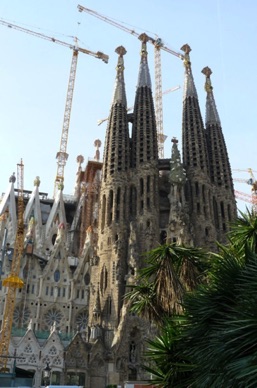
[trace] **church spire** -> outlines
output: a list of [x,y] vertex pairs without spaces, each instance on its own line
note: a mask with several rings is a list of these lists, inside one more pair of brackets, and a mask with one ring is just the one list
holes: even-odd
[[124,61],[123,57],[126,53],[124,46],[120,46],[114,51],[119,55],[116,69],[117,71],[114,92],[107,130],[105,144],[105,150],[103,164],[103,178],[105,182],[108,176],[120,175],[121,172],[127,171],[129,164],[129,134],[127,112],[127,104],[124,77]]
[[211,82],[210,76],[212,73],[211,69],[209,67],[205,67],[204,69],[203,67],[202,73],[206,76],[205,89],[207,93],[206,106],[206,118],[205,120],[206,126],[209,124],[216,124],[221,125],[220,120],[216,106],[213,93],[213,88]]
[[125,90],[124,71],[125,67],[124,66],[124,58],[123,58],[126,53],[126,49],[122,46],[120,46],[116,48],[115,52],[119,55],[118,59],[118,63],[116,68],[117,72],[113,99],[113,105],[117,103],[119,103],[126,108],[127,108],[127,103]]
[[213,199],[214,207],[214,215],[216,227],[220,234],[218,237],[220,241],[225,240],[224,235],[224,231],[226,231],[227,225],[236,215],[236,206],[231,169],[228,155],[225,140],[223,134],[220,120],[216,106],[213,93],[213,89],[210,78],[212,72],[209,67],[205,67],[201,72],[206,76],[205,85],[205,89],[207,93],[206,106],[206,130],[207,146],[210,163],[210,173],[211,181],[215,187],[217,192],[215,198]]
[[195,171],[202,172],[208,175],[209,173],[209,165],[206,142],[206,136],[202,118],[196,89],[193,78],[191,67],[191,63],[189,54],[191,50],[190,45],[186,44],[182,46],[181,50],[185,52],[184,58],[185,74],[184,88],[183,111],[182,133],[183,139],[183,161],[186,168],[191,170],[194,175]]
[[184,93],[183,100],[184,100],[188,97],[193,97],[198,98],[197,94],[192,73],[190,57],[189,54],[191,50],[190,45],[186,44],[181,47],[181,50],[185,52],[184,58],[185,74],[184,89]]
[[152,88],[150,75],[147,58],[148,54],[147,49],[147,41],[149,40],[148,36],[144,33],[139,36],[139,38],[142,42],[141,55],[141,59],[139,71],[137,87],[138,88],[146,86],[150,88],[151,89]]
[[135,101],[134,108],[134,118],[132,132],[132,167],[138,167],[152,162],[157,163],[158,159],[157,133],[153,99],[152,95],[151,82],[147,58],[147,42],[149,39],[146,34],[141,34],[138,38],[142,41],[141,50],[141,57]]

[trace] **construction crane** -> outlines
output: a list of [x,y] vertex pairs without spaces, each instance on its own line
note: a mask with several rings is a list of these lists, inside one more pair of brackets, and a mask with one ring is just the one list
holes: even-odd
[[[180,86],[177,86],[172,88],[165,90],[167,91],[162,92],[162,95],[165,95],[169,93],[177,90],[181,88]],[[108,116],[107,118],[98,120],[97,122],[98,126],[102,124],[104,122],[108,120]],[[132,110],[133,108],[133,106],[129,107],[127,110],[128,112]]]
[[236,198],[237,198],[252,204],[253,210],[256,214],[257,212],[257,181],[255,177],[254,173],[257,173],[257,171],[254,170],[250,168],[244,170],[242,169],[233,169],[233,171],[241,172],[245,172],[249,174],[251,178],[246,179],[238,178],[233,178],[233,181],[243,183],[245,183],[251,186],[251,195],[242,192],[237,190],[235,190],[235,194]]
[[[148,41],[154,45],[155,72],[155,105],[156,121],[158,141],[158,149],[160,158],[164,158],[164,142],[166,137],[163,133],[163,116],[162,93],[162,82],[161,59],[161,49],[183,60],[184,59],[184,55],[171,49],[167,47],[159,37],[153,38],[148,36]],[[114,20],[111,19],[93,10],[87,8],[81,5],[77,5],[79,12],[85,12],[126,32],[138,38],[139,38],[140,34],[135,31],[130,29]]]
[[54,37],[50,37],[42,33],[33,31],[7,21],[0,19],[0,24],[10,28],[13,28],[19,31],[30,34],[43,39],[68,47],[73,50],[67,93],[62,131],[59,151],[58,151],[56,156],[57,162],[57,171],[55,180],[54,193],[54,197],[59,185],[63,184],[64,178],[64,169],[68,158],[67,147],[68,136],[72,104],[75,82],[76,73],[78,57],[79,52],[93,56],[96,58],[103,60],[103,62],[108,63],[109,57],[101,51],[94,52],[77,46],[77,38],[74,38],[75,44],[73,45],[55,38]]
[[13,318],[17,289],[22,288],[24,284],[23,280],[19,278],[21,257],[22,257],[24,248],[24,231],[23,214],[24,210],[23,187],[23,182],[24,166],[22,160],[17,166],[17,182],[18,196],[17,200],[18,214],[18,218],[17,229],[14,247],[14,251],[11,269],[9,276],[2,281],[2,285],[7,288],[7,293],[5,303],[5,307],[2,324],[0,335],[0,371],[6,372],[6,366],[8,359],[9,347],[11,336]]

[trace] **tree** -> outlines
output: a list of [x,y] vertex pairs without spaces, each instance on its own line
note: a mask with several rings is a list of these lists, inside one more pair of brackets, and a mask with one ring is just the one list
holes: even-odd
[[132,290],[126,294],[126,299],[130,300],[132,306],[130,310],[161,325],[167,316],[170,317],[182,309],[181,305],[184,293],[193,289],[203,281],[208,262],[206,254],[200,249],[189,247],[179,246],[174,243],[161,245],[146,254],[145,265],[139,272],[136,284],[132,286]]
[[[208,281],[198,286],[196,290],[185,294],[183,300],[183,313],[180,318],[172,318],[173,326],[164,322],[161,333],[153,340],[149,342],[147,357],[152,357],[153,363],[151,367],[151,372],[158,386],[165,388],[169,386],[198,388],[211,387],[255,387],[257,378],[257,256],[256,249],[257,223],[255,214],[248,211],[245,215],[241,213],[232,227],[232,231],[229,235],[229,244],[225,246],[218,245],[220,250],[218,254],[212,254],[211,266],[208,275]],[[174,332],[174,322],[177,322],[178,326]],[[165,344],[162,349],[159,344]],[[173,362],[178,359],[178,363]]]

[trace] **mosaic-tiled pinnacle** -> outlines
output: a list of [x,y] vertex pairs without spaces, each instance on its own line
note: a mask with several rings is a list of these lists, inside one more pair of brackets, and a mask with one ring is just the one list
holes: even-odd
[[127,103],[125,90],[124,73],[124,68],[125,70],[123,57],[126,53],[126,49],[122,46],[120,46],[114,51],[119,55],[118,59],[118,63],[116,68],[117,72],[117,73],[114,90],[113,100],[112,104],[119,103],[123,105],[123,106],[127,108]]
[[184,184],[186,180],[186,173],[182,163],[181,164],[181,159],[179,150],[177,146],[178,141],[175,137],[171,140],[172,142],[172,152],[170,164],[170,170],[169,181],[173,184]]
[[141,55],[141,59],[138,79],[137,88],[146,86],[150,88],[151,89],[152,88],[150,74],[147,59],[147,54],[148,56],[146,45],[148,38],[146,34],[140,34],[139,38],[142,42]]
[[183,100],[184,100],[188,97],[194,97],[198,98],[196,89],[192,73],[191,66],[190,58],[189,54],[191,50],[190,45],[186,44],[181,47],[181,50],[185,52],[184,58],[185,74],[184,91]]
[[220,119],[218,113],[215,102],[213,92],[213,88],[211,83],[210,76],[212,73],[211,69],[209,67],[205,67],[202,71],[202,73],[206,76],[205,89],[207,93],[206,106],[206,113],[205,122],[206,126],[209,124],[217,124],[221,125]]

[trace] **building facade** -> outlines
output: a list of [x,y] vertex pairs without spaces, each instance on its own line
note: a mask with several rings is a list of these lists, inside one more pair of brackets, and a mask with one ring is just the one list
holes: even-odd
[[[127,287],[134,284],[138,271],[143,265],[142,254],[165,242],[174,242],[214,249],[217,241],[225,242],[229,224],[236,216],[236,206],[230,164],[221,125],[214,98],[210,76],[212,71],[206,66],[202,71],[205,76],[206,102],[206,119],[203,123],[189,55],[191,47],[183,45],[184,57],[185,79],[182,112],[182,159],[179,151],[177,138],[172,138],[171,157],[167,159],[159,159],[154,104],[147,58],[147,35],[141,34],[141,57],[133,113],[128,115],[127,108],[124,69],[125,48],[121,46],[116,49],[118,58],[113,98],[108,121],[102,163],[100,159],[100,140],[95,140],[96,156],[82,169],[83,157],[78,155],[78,168],[74,196],[64,196],[62,185],[53,201],[39,191],[40,179],[36,177],[33,192],[24,192],[25,211],[24,216],[25,233],[24,238],[24,253],[21,259],[20,277],[24,280],[24,287],[17,292],[13,317],[13,328],[9,351],[16,354],[16,365],[22,368],[35,371],[35,387],[42,385],[42,371],[48,362],[51,368],[51,384],[75,384],[88,388],[103,388],[110,384],[121,384],[127,380],[143,380],[146,376],[140,366],[146,338],[152,333],[152,325],[131,313],[124,297]],[[0,204],[0,241],[2,248],[2,279],[10,273],[15,256],[13,251],[17,230],[17,220],[15,178],[13,174]],[[8,288],[1,286],[0,295],[0,321],[4,320]],[[9,360],[7,366],[11,370],[13,360]],[[130,134],[129,122],[133,126]]]

